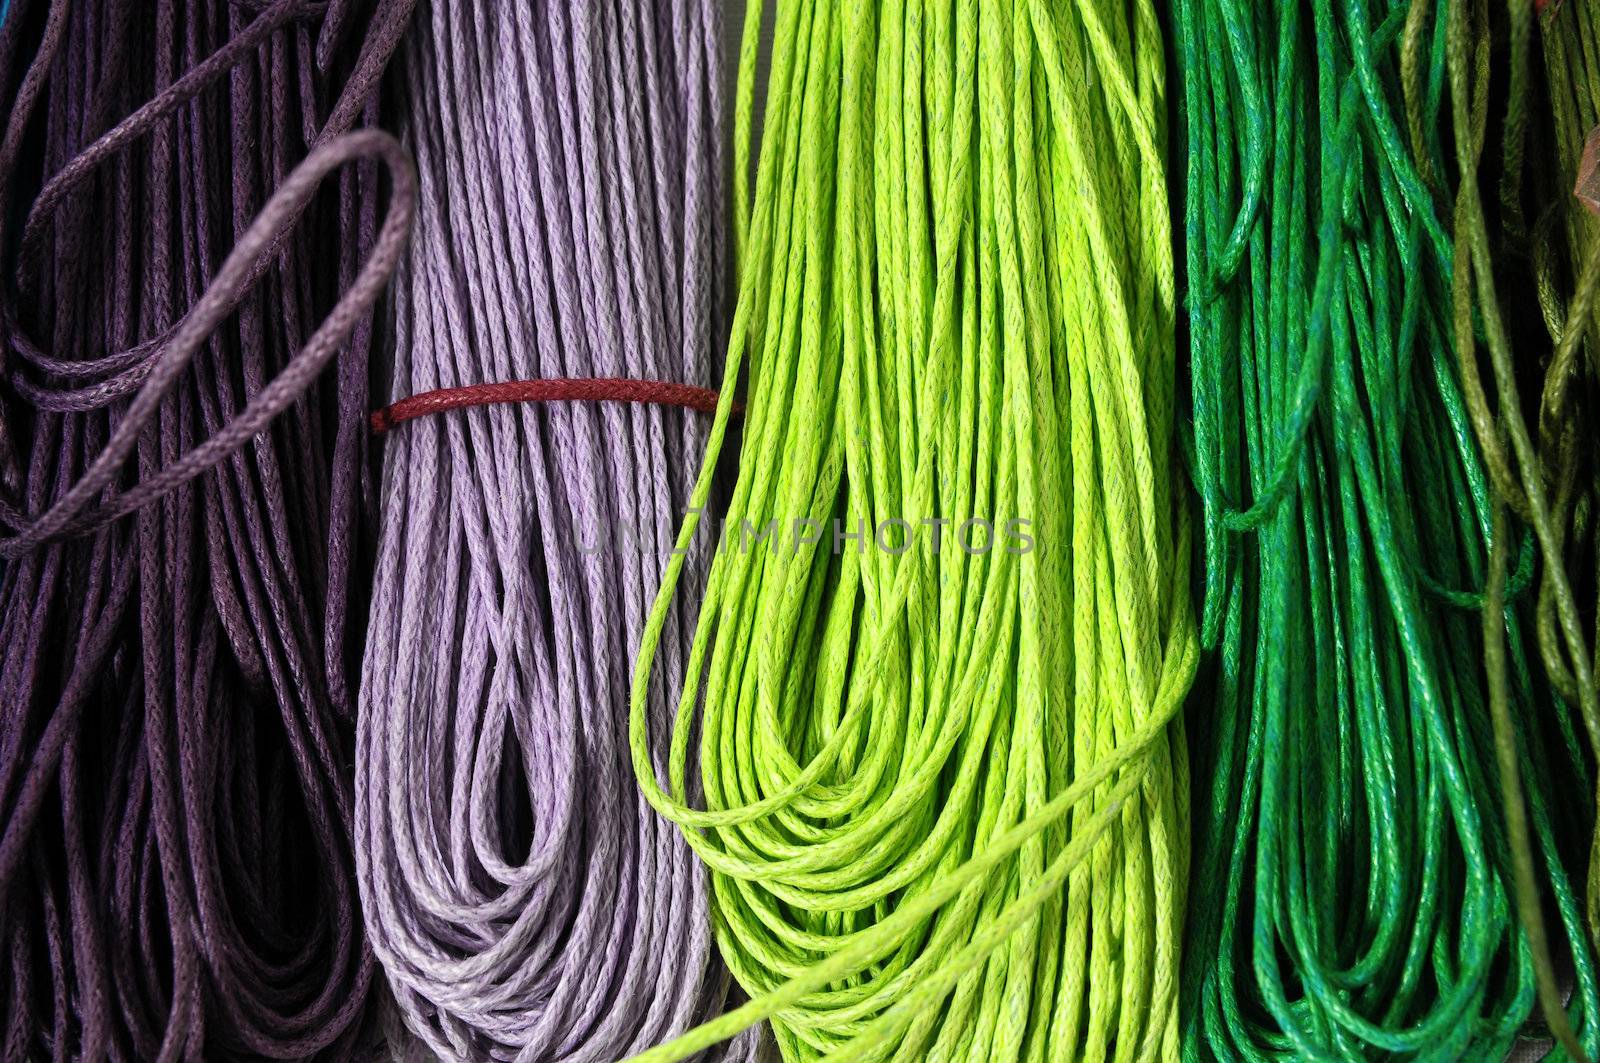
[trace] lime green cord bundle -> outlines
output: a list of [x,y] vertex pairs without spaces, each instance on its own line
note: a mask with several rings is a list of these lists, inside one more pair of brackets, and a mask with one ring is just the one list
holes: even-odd
[[[1569,864],[1582,863],[1552,824],[1591,824],[1589,769],[1570,714],[1553,695],[1536,661],[1527,602],[1538,550],[1531,535],[1495,535],[1497,504],[1473,428],[1456,358],[1454,244],[1444,187],[1456,164],[1449,129],[1458,33],[1442,5],[1354,0],[1252,5],[1233,0],[1179,0],[1175,13],[1187,139],[1185,187],[1196,480],[1203,500],[1205,580],[1202,638],[1215,652],[1189,712],[1197,784],[1195,868],[1183,990],[1184,1053],[1189,1059],[1492,1059],[1502,1057],[1535,1008],[1535,967],[1512,900],[1515,863],[1501,808],[1502,751],[1527,797],[1527,871],[1572,961],[1572,1023],[1592,1056],[1600,1030],[1600,988]],[[1501,670],[1485,671],[1487,629],[1503,631]]]
[[[714,931],[750,1003],[637,1059],[677,1060],[766,1018],[786,1059],[1175,1059],[1179,1053],[1178,973],[1189,843],[1187,758],[1178,713],[1199,656],[1188,585],[1189,538],[1174,457],[1174,278],[1165,170],[1163,43],[1152,0],[965,0],[961,2],[780,0],[753,207],[739,227],[740,292],[722,397],[694,501],[705,505],[742,368],[749,392],[738,475],[702,603],[682,698],[670,729],[653,709],[651,671],[683,558],[672,558],[637,661],[630,729],[636,775],[651,804],[678,823],[712,873]],[[758,6],[749,12],[741,77],[736,174],[747,172]],[[679,534],[684,547],[701,525],[696,511]]]

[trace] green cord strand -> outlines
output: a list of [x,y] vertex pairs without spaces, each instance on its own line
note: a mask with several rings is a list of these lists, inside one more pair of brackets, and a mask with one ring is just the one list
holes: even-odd
[[[1456,353],[1452,223],[1439,204],[1460,90],[1452,15],[1442,4],[1331,0],[1250,6],[1227,0],[1177,0],[1174,19],[1186,125],[1185,217],[1196,482],[1204,507],[1204,643],[1215,652],[1188,714],[1196,757],[1195,862],[1183,984],[1184,1055],[1189,1059],[1489,1059],[1504,1055],[1534,1008],[1538,976],[1512,900],[1521,862],[1551,905],[1574,962],[1573,1024],[1591,1055],[1600,1034],[1600,993],[1580,906],[1552,823],[1590,814],[1571,794],[1588,769],[1543,676],[1530,665],[1524,588],[1532,584],[1537,534],[1520,536],[1513,563]],[[1525,835],[1507,834],[1499,780],[1507,763],[1526,796]],[[1484,672],[1490,627],[1503,636],[1495,676]]]
[[[672,558],[637,661],[630,732],[635,771],[650,804],[677,822],[711,873],[713,931],[749,1003],[637,1058],[652,1063],[683,1058],[764,1019],[786,1060],[1174,1060],[1179,1056],[1178,980],[1189,841],[1187,754],[1178,713],[1200,655],[1189,599],[1189,531],[1175,472],[1175,282],[1166,181],[1164,50],[1154,0],[873,0],[779,0],[752,208],[740,225],[740,288],[722,398],[693,502],[705,505],[741,372],[749,381],[738,472],[687,663],[682,697],[670,722],[649,713],[657,640],[683,561]],[[749,166],[757,9],[748,12],[736,123],[738,168]],[[680,530],[680,547],[701,527],[697,510]]]

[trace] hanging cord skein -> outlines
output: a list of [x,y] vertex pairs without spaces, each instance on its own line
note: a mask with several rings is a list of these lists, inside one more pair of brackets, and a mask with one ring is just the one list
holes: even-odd
[[[685,592],[673,560],[634,673],[631,743],[639,784],[712,869],[717,942],[751,1002],[637,1059],[679,1060],[766,1017],[787,1060],[1177,1058],[1177,980],[1188,841],[1186,757],[1177,714],[1199,653],[1188,604],[1185,510],[1173,497],[1174,307],[1164,163],[1163,48],[1152,3],[779,2],[754,203],[741,232],[740,289],[721,404],[679,545],[694,543],[741,371],[750,378],[739,472],[686,666],[664,632]],[[658,668],[671,681],[688,674],[671,731],[654,723]],[[740,96],[750,92],[761,4],[749,7]],[[735,174],[748,165],[751,109],[741,105]]]
[[[1451,2],[1448,43],[1452,120],[1459,176],[1455,205],[1454,333],[1466,405],[1494,488],[1492,594],[1499,595],[1511,534],[1526,527],[1540,548],[1542,566],[1534,625],[1540,658],[1566,713],[1575,708],[1593,757],[1600,762],[1600,692],[1595,674],[1600,632],[1595,613],[1594,532],[1597,479],[1593,414],[1600,375],[1600,332],[1593,306],[1600,275],[1600,228],[1579,197],[1585,151],[1595,151],[1596,105],[1596,13],[1588,3],[1548,10],[1539,19],[1544,48],[1547,96],[1531,80],[1535,12],[1531,4],[1507,4],[1505,15],[1507,65],[1497,224],[1492,228],[1482,200],[1480,173],[1488,125],[1495,25],[1484,7]],[[1573,1058],[1595,1058],[1593,1035],[1580,1047],[1563,1004],[1532,867],[1527,804],[1515,775],[1514,740],[1504,701],[1506,627],[1497,613],[1485,617],[1484,640],[1505,789],[1505,815],[1517,863],[1519,913],[1531,942],[1542,1010],[1553,1032]],[[1523,414],[1522,378],[1512,350],[1523,338],[1513,334],[1501,309],[1494,251],[1521,243],[1525,177],[1538,184],[1541,167],[1524,174],[1525,157],[1544,148],[1531,113],[1541,99],[1548,100],[1557,164],[1555,190],[1535,189],[1550,205],[1536,218],[1531,243],[1537,297],[1554,346],[1542,360],[1537,423],[1530,427]],[[1591,808],[1585,928],[1592,943],[1600,940],[1600,830]],[[1494,396],[1480,367],[1480,336]],[[1568,262],[1556,259],[1564,235]]]
[[[1557,234],[1565,237],[1566,263],[1553,254],[1536,256],[1537,274],[1554,349],[1544,367],[1539,413],[1541,451],[1552,488],[1552,519],[1567,571],[1579,582],[1573,588],[1590,621],[1590,675],[1600,654],[1600,446],[1593,445],[1600,434],[1600,316],[1593,305],[1600,280],[1600,6],[1590,3],[1565,3],[1549,8],[1539,21],[1551,115],[1555,131],[1552,236],[1535,246],[1554,251],[1563,245]],[[1580,700],[1571,666],[1563,663],[1568,652],[1553,579],[1541,583],[1538,632],[1542,656],[1562,697],[1574,705]]]
[[[713,953],[705,874],[671,824],[651,811],[632,782],[625,739],[628,673],[708,429],[703,412],[599,399],[593,378],[705,385],[713,379],[712,335],[721,317],[730,249],[720,211],[726,198],[714,2],[485,4],[471,0],[424,0],[403,51],[398,109],[421,176],[417,234],[397,284],[394,408],[404,413],[413,395],[559,399],[548,403],[475,405],[397,425],[386,435],[379,544],[363,682],[356,767],[359,877],[368,932],[408,1027],[443,1059],[616,1061],[721,1011],[731,982]],[[665,655],[680,663],[695,614],[684,602],[664,630]],[[753,1030],[716,1058],[753,1059],[758,1037]],[[691,573],[705,572],[704,548],[687,558]],[[650,710],[665,720],[667,691],[660,690]]]
[[[1596,662],[1600,660],[1600,444],[1600,317],[1595,306],[1600,279],[1600,8],[1588,2],[1551,7],[1539,20],[1554,140],[1556,186],[1550,197],[1555,207],[1535,251],[1536,277],[1553,347],[1545,361],[1538,413],[1540,463],[1549,491],[1551,544],[1556,548],[1540,586],[1537,629],[1541,656],[1558,691],[1568,703],[1600,710]],[[1600,839],[1591,844],[1589,927],[1592,939],[1600,935],[1600,888],[1593,863]],[[1588,693],[1579,690],[1579,674],[1586,667],[1591,679]],[[1558,233],[1565,238],[1566,263],[1557,260]],[[1587,651],[1580,637],[1585,617],[1589,628]],[[1573,594],[1574,611],[1561,604],[1564,593]],[[1507,491],[1508,505],[1516,512],[1517,494]],[[1578,613],[1576,626],[1568,626],[1572,611]],[[1570,593],[1560,587],[1563,577],[1571,584]]]
[[0,83],[8,92],[0,151],[0,200],[24,204],[14,266],[0,290],[9,439],[19,491],[0,502],[0,862],[0,1058],[348,1058],[363,1033],[374,969],[361,934],[350,837],[353,691],[348,679],[350,572],[360,520],[370,314],[406,241],[414,179],[396,140],[371,129],[376,83],[408,15],[408,4],[161,2],[144,9],[119,2],[16,3],[0,35]]
[[[1528,619],[1516,605],[1534,579],[1535,542],[1505,537],[1454,357],[1451,242],[1441,210],[1447,95],[1457,96],[1450,17],[1444,5],[1320,1],[1244,9],[1229,0],[1181,0],[1176,13],[1187,122],[1186,216],[1196,476],[1204,504],[1206,570],[1202,637],[1215,654],[1189,714],[1197,767],[1195,902],[1184,964],[1185,1056],[1192,1059],[1500,1058],[1534,1009],[1537,970],[1511,900],[1542,888],[1573,962],[1573,1010],[1592,1056],[1600,1004],[1593,957],[1555,822],[1586,822],[1590,761],[1534,662]],[[1508,840],[1501,808],[1503,777],[1527,793],[1525,837]],[[1503,667],[1484,670],[1485,649],[1498,650]],[[1505,637],[1486,648],[1489,626]]]

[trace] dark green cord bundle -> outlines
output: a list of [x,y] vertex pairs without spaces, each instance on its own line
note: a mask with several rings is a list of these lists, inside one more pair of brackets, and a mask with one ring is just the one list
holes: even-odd
[[[1239,0],[1178,0],[1175,17],[1187,134],[1186,213],[1195,477],[1204,503],[1204,636],[1211,666],[1189,709],[1196,763],[1195,858],[1182,998],[1187,1058],[1492,1059],[1505,1053],[1535,1008],[1535,968],[1513,904],[1514,861],[1505,826],[1497,749],[1509,756],[1526,798],[1531,901],[1548,905],[1573,971],[1572,1023],[1592,1056],[1600,1030],[1600,993],[1578,896],[1564,867],[1583,858],[1559,846],[1571,823],[1590,824],[1588,768],[1572,724],[1537,665],[1529,617],[1537,551],[1533,536],[1494,536],[1496,506],[1458,374],[1452,232],[1444,189],[1460,165],[1451,133],[1453,13],[1437,5],[1330,0],[1255,6]],[[1484,657],[1488,628],[1503,632],[1503,666],[1493,684]],[[1498,746],[1492,699],[1507,730]]]

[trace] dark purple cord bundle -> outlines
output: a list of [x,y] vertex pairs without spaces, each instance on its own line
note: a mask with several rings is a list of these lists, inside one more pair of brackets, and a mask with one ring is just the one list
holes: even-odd
[[374,979],[354,886],[351,834],[352,658],[362,633],[350,584],[362,526],[372,311],[404,248],[416,186],[408,160],[393,138],[373,130],[377,83],[410,15],[411,0],[239,1],[15,0],[0,36],[0,199],[14,208],[0,223],[6,273],[0,291],[4,382],[0,632],[0,1059],[348,1058],[364,1034]]

